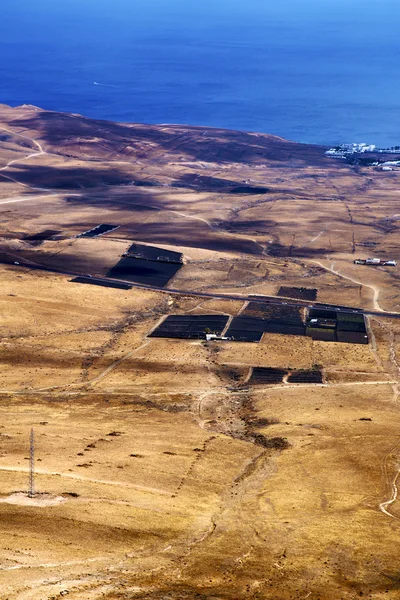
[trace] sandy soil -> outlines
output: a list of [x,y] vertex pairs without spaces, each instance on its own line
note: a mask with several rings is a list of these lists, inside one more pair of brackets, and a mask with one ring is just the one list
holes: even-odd
[[53,496],[49,494],[36,493],[31,496],[25,492],[18,492],[6,497],[0,499],[1,503],[11,504],[21,506],[28,506],[43,507],[54,506],[66,501],[66,498],[62,496]]
[[[400,322],[382,313],[400,310],[398,269],[355,266],[353,258],[373,255],[400,260],[398,225],[399,176],[326,159],[321,148],[300,145],[269,136],[190,127],[107,123],[43,111],[30,105],[13,109],[0,105],[0,278],[0,598],[6,600],[52,600],[65,596],[74,600],[126,599],[181,600],[339,600],[398,598],[400,583],[398,568],[400,441],[398,429],[400,389]],[[383,315],[368,318],[371,342],[368,346],[315,342],[311,338],[265,334],[260,344],[168,340],[147,337],[163,316],[173,313],[238,315],[246,305],[240,301],[208,300],[141,289],[123,290],[70,283],[71,276],[14,265],[24,260],[28,265],[104,275],[135,240],[184,253],[185,264],[170,284],[185,291],[208,290],[249,294],[276,294],[281,285],[318,288],[318,300],[380,310]],[[324,384],[248,385],[253,366],[306,369],[317,366],[323,371]],[[29,432],[35,428],[37,497],[28,499]],[[92,240],[73,237],[102,222],[121,225],[114,232]],[[34,244],[23,238],[49,229],[59,231],[55,238]]]

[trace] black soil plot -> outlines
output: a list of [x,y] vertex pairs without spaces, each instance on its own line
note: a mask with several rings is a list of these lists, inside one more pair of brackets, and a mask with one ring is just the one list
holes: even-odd
[[61,231],[59,230],[52,230],[48,229],[38,233],[26,236],[22,239],[25,241],[43,241],[48,240],[55,236],[56,235],[61,233]]
[[311,308],[308,313],[309,319],[331,319],[336,320],[337,313],[335,310],[331,310],[319,308]]
[[292,383],[319,384],[323,383],[323,379],[322,372],[316,369],[314,370],[300,370],[291,372],[288,378],[288,383]]
[[336,334],[338,342],[358,344],[369,344],[368,334],[366,333],[350,331],[343,331],[337,330]]
[[[240,329],[254,327],[256,326],[259,331],[273,333],[304,336],[306,331],[302,316],[301,308],[282,305],[267,304],[255,302],[250,302],[243,312],[241,317],[234,319],[227,335],[231,335],[231,329]],[[251,319],[248,323],[237,320],[242,318]],[[251,321],[260,321],[260,323],[255,324]]]
[[293,325],[289,323],[280,323],[270,322],[264,321],[265,325],[264,326],[264,332],[282,334],[280,335],[285,335],[306,336],[306,329],[305,325],[301,324],[297,325]]
[[342,342],[344,343],[367,344],[369,342],[364,315],[358,312],[338,310],[336,311],[319,308],[314,308],[309,310],[309,315],[307,321],[307,336],[310,336],[314,340]]
[[252,373],[251,377],[249,381],[250,384],[277,384],[282,383],[283,379],[288,373],[288,371],[284,369],[264,367],[254,367]]
[[332,328],[307,327],[306,331],[306,335],[316,341],[336,342],[337,340],[336,334],[336,330]]
[[296,287],[291,287],[281,286],[278,292],[278,296],[280,296],[310,301],[315,301],[317,297],[318,290],[314,288]]
[[248,384],[262,384],[266,385],[281,384],[285,376],[288,376],[287,383],[319,384],[323,382],[322,372],[316,369],[308,370],[298,370],[294,371],[280,368],[260,367],[254,367],[252,374]]
[[183,265],[182,254],[180,253],[167,250],[154,246],[149,246],[142,244],[133,244],[124,254],[119,262],[108,271],[107,277],[126,280],[147,285],[159,287],[164,287]]
[[79,276],[71,280],[71,282],[86,284],[119,289],[128,290],[132,289],[132,286],[128,284],[110,281],[111,280],[93,278],[89,277]]
[[246,342],[259,342],[264,334],[265,328],[265,323],[263,320],[250,317],[240,316],[232,319],[230,326],[226,333],[226,336],[232,338],[233,341]]
[[259,342],[265,332],[293,335],[305,335],[305,326],[301,323],[292,324],[288,322],[276,322],[249,316],[240,316],[234,318],[226,334],[227,337],[231,337],[233,341],[255,342]]
[[337,331],[349,331],[360,332],[365,334],[367,333],[366,328],[364,316],[363,314],[359,314],[342,312],[337,312]]
[[117,229],[120,225],[101,224],[87,231],[77,235],[76,237],[79,238],[84,237],[96,237]]
[[107,277],[135,282],[136,283],[159,287],[164,287],[168,282],[177,272],[181,268],[182,264],[157,261],[143,260],[136,258],[122,258],[117,264],[108,271]]
[[146,260],[153,261],[170,262],[180,264],[182,264],[182,254],[180,253],[168,250],[154,246],[150,246],[142,244],[133,244],[128,250],[125,254],[125,256],[133,258]]
[[293,325],[303,325],[303,320],[301,311],[298,307],[288,306],[281,304],[268,304],[255,301],[251,301],[243,312],[242,314],[246,316],[250,316],[277,323],[285,323]]
[[169,315],[150,335],[150,337],[177,338],[184,339],[206,339],[206,333],[212,333],[220,336],[228,321],[229,317],[225,315]]

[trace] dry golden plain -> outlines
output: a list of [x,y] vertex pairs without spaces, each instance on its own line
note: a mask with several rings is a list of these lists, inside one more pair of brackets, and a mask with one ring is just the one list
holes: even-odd
[[[190,292],[275,295],[281,285],[317,288],[319,301],[385,311],[400,310],[399,269],[354,266],[353,258],[371,255],[400,260],[398,224],[399,175],[328,160],[322,148],[297,144],[269,136],[200,128],[109,123],[43,111],[29,106],[12,109],[0,108],[0,271],[2,284],[0,292],[0,600],[52,600],[64,596],[76,600],[124,599],[191,600],[309,600],[397,599],[400,590],[399,557],[400,508],[397,498],[400,452],[399,416],[400,321],[377,315],[368,317],[371,341],[368,346],[319,342],[303,337],[265,334],[259,344],[152,338],[146,337],[166,314],[240,314],[246,302],[190,297]],[[181,294],[136,288],[125,290],[72,283],[69,272],[104,276],[134,241],[183,252],[186,263],[169,284]],[[252,367],[308,368],[321,364],[324,384],[248,385]],[[30,428],[36,435],[36,498],[27,501]],[[85,239],[73,237],[100,223],[119,224],[119,229],[99,238]],[[54,239],[31,243],[26,236],[47,230],[58,231]]]

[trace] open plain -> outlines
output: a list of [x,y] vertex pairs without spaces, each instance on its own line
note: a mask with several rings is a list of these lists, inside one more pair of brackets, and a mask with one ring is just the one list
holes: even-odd
[[[384,314],[400,312],[399,268],[355,265],[353,259],[371,256],[400,261],[399,212],[400,174],[326,158],[323,147],[302,145],[267,135],[186,126],[119,124],[45,111],[32,106],[0,107],[0,359],[0,600],[54,600],[65,595],[74,600],[245,600],[338,600],[399,598],[400,583],[399,558],[400,510],[397,487],[400,470],[400,321]],[[168,314],[240,316],[252,294],[275,296],[282,287],[316,289],[318,302],[374,311],[367,319],[369,345],[317,341],[305,336],[265,333],[259,343],[148,337]],[[182,254],[184,260],[166,286],[135,285],[129,290],[91,284],[90,279],[104,278],[135,242]],[[322,371],[322,383],[251,384],[253,367]],[[29,438],[31,427],[35,432],[37,495],[28,500]],[[119,227],[97,237],[76,237],[102,223]],[[87,283],[72,282],[74,276],[85,276]],[[190,294],[209,293],[210,298]]]

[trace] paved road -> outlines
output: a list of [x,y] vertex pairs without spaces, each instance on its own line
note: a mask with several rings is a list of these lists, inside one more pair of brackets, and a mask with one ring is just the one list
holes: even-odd
[[[255,301],[266,304],[281,305],[296,307],[320,308],[331,307],[337,310],[350,311],[367,315],[378,316],[384,318],[400,319],[400,313],[396,312],[378,311],[372,309],[364,308],[338,306],[334,304],[330,305],[313,302],[299,301],[272,296],[261,296],[234,294],[224,294],[217,292],[202,292],[155,286],[135,283],[128,280],[106,278],[90,277],[93,281],[104,282],[105,285],[109,282],[129,284],[132,288],[146,289],[169,294],[197,297],[208,299],[235,300],[244,301]],[[0,260],[0,264],[10,264],[17,267],[26,268],[61,274],[76,277],[88,277],[87,273],[81,273],[44,266],[22,258],[17,265],[15,261],[10,261]]]

